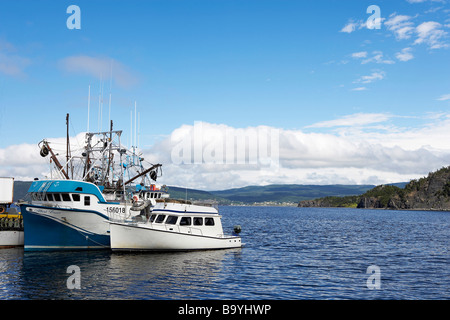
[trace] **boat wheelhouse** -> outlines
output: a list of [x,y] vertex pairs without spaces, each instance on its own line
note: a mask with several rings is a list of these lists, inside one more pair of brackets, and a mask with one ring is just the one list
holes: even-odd
[[224,234],[220,215],[215,207],[209,206],[191,204],[181,201],[168,200],[163,202],[159,202],[153,207],[150,215],[142,215],[134,217],[133,221],[119,221],[109,220],[111,236],[111,249],[114,251],[178,251],[219,249],[238,248],[242,246],[241,237],[237,235],[240,231],[240,227],[236,226],[233,234],[228,236]]

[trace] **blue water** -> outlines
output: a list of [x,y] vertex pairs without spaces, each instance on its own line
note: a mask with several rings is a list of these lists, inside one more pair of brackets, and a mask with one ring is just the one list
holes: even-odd
[[[109,251],[76,252],[24,252],[22,248],[0,250],[0,299],[257,299],[409,299],[450,299],[449,243],[450,227],[450,212],[403,211],[273,207],[220,207],[225,231],[230,232],[235,224],[241,225],[244,248],[228,250],[178,253],[113,253]],[[80,267],[80,289],[68,289],[67,280],[71,274],[66,271],[71,264]],[[369,289],[367,285],[367,267],[376,265],[379,269],[379,288]]]

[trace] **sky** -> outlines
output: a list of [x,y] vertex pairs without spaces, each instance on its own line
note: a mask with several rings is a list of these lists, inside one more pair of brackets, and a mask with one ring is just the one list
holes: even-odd
[[[138,131],[138,146],[149,163],[163,163],[163,175],[159,183],[208,190],[217,190],[250,185],[285,184],[378,184],[400,182],[419,178],[450,163],[450,0],[333,1],[265,0],[219,0],[53,1],[1,0],[0,5],[0,176],[13,176],[17,181],[45,177],[48,171],[47,159],[39,157],[38,142],[45,138],[63,143],[66,132],[65,116],[69,112],[71,142],[81,143],[86,130],[94,131],[107,130],[111,118],[115,129],[124,131],[123,142],[128,146],[134,142],[133,131]],[[67,10],[74,4],[80,11]]]

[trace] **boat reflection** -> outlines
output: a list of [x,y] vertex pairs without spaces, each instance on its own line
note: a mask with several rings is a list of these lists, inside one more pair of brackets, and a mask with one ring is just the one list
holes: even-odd
[[[108,277],[113,285],[121,287],[116,290],[133,293],[132,299],[194,299],[202,296],[206,299],[212,287],[212,283],[220,281],[224,266],[228,260],[239,258],[241,254],[241,248],[222,250],[183,252],[163,253],[139,253],[129,254],[115,253],[111,255],[110,263],[107,269]],[[220,289],[214,290],[216,296]]]
[[[15,278],[21,280],[15,283],[14,299],[118,299],[122,300],[179,299],[215,298],[220,297],[220,284],[224,277],[225,269],[237,259],[241,259],[241,248],[221,250],[165,253],[113,253],[105,250],[87,251],[61,251],[35,252],[19,251],[24,259],[18,260]],[[68,289],[67,280],[72,274],[67,272],[69,266],[75,265],[80,268],[81,289]],[[9,286],[14,285],[10,282],[3,285]]]

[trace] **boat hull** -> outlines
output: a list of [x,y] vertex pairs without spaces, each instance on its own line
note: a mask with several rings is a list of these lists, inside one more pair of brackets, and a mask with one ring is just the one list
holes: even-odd
[[116,222],[109,222],[110,226],[111,240],[111,249],[114,251],[181,251],[237,248],[242,247],[241,238],[237,236],[219,237],[203,236],[164,230],[154,229],[139,225]]
[[0,248],[8,248],[15,247],[24,246],[24,231],[10,230],[4,230],[0,231]]
[[32,205],[22,205],[21,209],[24,221],[24,248],[26,251],[33,250],[45,250],[72,249],[76,250],[83,249],[108,249],[110,246],[110,240],[108,224],[103,222],[107,217],[97,212],[77,209],[51,208]]

